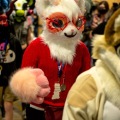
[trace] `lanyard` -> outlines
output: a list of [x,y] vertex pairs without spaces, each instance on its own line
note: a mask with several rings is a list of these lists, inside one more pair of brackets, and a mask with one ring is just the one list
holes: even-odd
[[60,87],[61,91],[61,92],[66,90],[65,79],[66,65],[62,63],[59,63],[58,61],[58,81],[60,85],[61,75],[62,77],[62,83]]
[[59,83],[62,75],[63,84],[65,79],[66,66],[65,64],[58,62],[58,75],[59,81]]
[[[65,79],[66,65],[61,62],[57,62],[58,64],[58,82],[54,84],[54,91],[52,97],[53,101],[55,99],[59,99],[60,97],[60,92],[62,92],[66,90],[66,86],[64,82],[65,80]],[[62,81],[63,79],[62,84],[60,83],[61,77],[62,75]],[[63,71],[64,71],[64,72],[63,73]]]
[[60,78],[62,75],[64,68],[65,64],[58,62],[58,77]]

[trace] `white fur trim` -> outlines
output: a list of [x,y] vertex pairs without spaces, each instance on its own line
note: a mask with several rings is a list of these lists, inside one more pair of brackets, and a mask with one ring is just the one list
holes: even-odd
[[25,68],[21,69],[17,71],[15,71],[17,72],[12,75],[14,76],[11,76],[10,83],[10,87],[14,94],[20,98],[20,100],[21,98],[23,102],[30,102],[35,99],[37,95],[40,90],[40,88],[37,84],[36,82],[36,78],[34,74],[31,72],[32,68]]
[[[103,61],[99,60],[97,60],[96,64],[95,68],[96,66],[96,73],[94,74],[97,74],[101,83],[103,89],[104,89],[106,95],[107,101],[108,99],[111,103],[120,108],[120,101],[119,103],[120,99],[120,85],[114,74],[109,68],[107,64]],[[95,79],[96,83],[98,80],[99,79]]]
[[116,77],[116,80],[117,78],[119,85],[120,83],[120,58],[114,53],[107,50],[101,50],[100,53],[101,58],[108,67]]

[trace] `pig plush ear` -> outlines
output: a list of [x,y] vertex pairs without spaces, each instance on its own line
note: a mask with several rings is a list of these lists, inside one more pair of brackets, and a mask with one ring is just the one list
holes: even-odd
[[37,10],[38,15],[43,17],[45,13],[45,9],[50,6],[54,5],[58,5],[61,0],[36,0],[35,6],[36,8],[36,12]]
[[84,14],[86,10],[85,5],[85,0],[75,0],[75,1],[79,7],[82,13]]

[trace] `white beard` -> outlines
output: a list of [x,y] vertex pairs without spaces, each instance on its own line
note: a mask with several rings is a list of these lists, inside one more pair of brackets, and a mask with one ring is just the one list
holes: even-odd
[[[44,36],[44,33],[41,35],[45,44],[47,44],[50,50],[51,56],[52,58],[56,59],[61,62],[65,63],[72,64],[76,51],[76,47],[80,42],[80,41],[77,37],[77,40],[75,40],[76,38],[70,40],[70,38],[66,39],[60,38],[63,40],[58,39],[58,36],[55,35],[54,37],[52,34],[52,37],[49,36],[51,35],[45,36],[46,34],[46,32]],[[51,39],[49,38],[53,38]]]

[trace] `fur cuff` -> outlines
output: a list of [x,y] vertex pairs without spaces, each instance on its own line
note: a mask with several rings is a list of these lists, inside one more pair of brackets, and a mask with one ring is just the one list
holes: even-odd
[[14,76],[11,76],[10,83],[10,87],[13,93],[17,96],[24,102],[30,102],[35,99],[37,95],[40,90],[40,87],[37,85],[36,80],[36,76],[31,72],[33,68],[24,68],[22,69],[21,69],[17,71],[12,75]]

